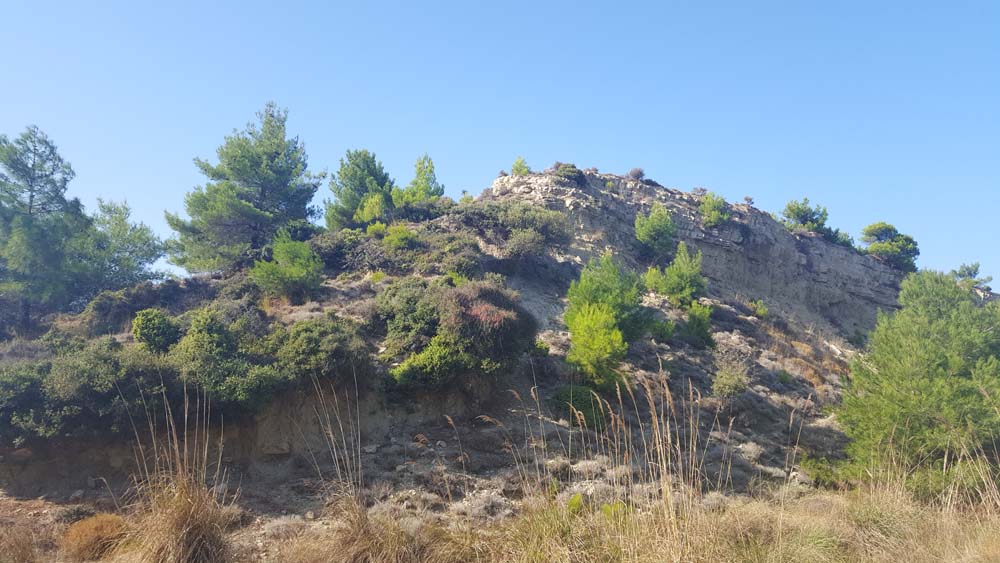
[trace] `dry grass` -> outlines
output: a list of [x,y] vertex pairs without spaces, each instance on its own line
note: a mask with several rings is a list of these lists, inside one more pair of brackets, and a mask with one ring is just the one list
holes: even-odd
[[[137,465],[143,469],[138,476],[129,509],[130,516],[125,538],[118,551],[137,563],[225,563],[233,560],[233,552],[226,538],[227,530],[239,519],[240,513],[235,504],[236,494],[228,494],[226,476],[222,471],[221,459],[212,459],[209,454],[212,444],[208,401],[197,395],[191,404],[185,391],[184,411],[176,418],[167,405],[164,419],[168,425],[162,433],[152,425],[155,418],[148,413],[150,446],[137,452]],[[214,445],[218,456],[222,454],[222,435]]]
[[35,544],[35,537],[30,527],[23,525],[0,522],[0,563],[35,563],[41,560]]
[[125,520],[120,516],[107,513],[100,513],[76,522],[69,526],[60,541],[60,551],[68,558],[74,561],[84,561],[99,560],[113,551],[123,539],[126,528]]

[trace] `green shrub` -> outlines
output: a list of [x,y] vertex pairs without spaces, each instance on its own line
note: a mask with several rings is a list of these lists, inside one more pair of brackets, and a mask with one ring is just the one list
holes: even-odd
[[748,389],[750,380],[746,361],[726,356],[721,356],[716,359],[717,370],[713,379],[712,390],[713,395],[724,400],[729,400],[743,393]]
[[648,322],[647,311],[641,307],[640,303],[643,286],[638,276],[633,272],[620,267],[609,253],[598,259],[591,259],[581,272],[579,279],[571,283],[567,296],[568,303],[564,317],[567,326],[571,326],[576,315],[588,304],[599,304],[606,305],[613,315],[615,324],[626,340],[631,340],[641,335]]
[[917,243],[911,236],[899,233],[895,227],[885,222],[877,222],[866,227],[863,231],[862,241],[867,244],[866,253],[888,264],[892,267],[905,272],[916,272],[915,260],[920,254]]
[[581,187],[586,185],[586,177],[584,173],[573,164],[569,163],[556,163],[554,166],[554,171],[555,175],[569,182],[576,184]]
[[167,280],[161,283],[143,282],[130,288],[114,291],[104,291],[94,297],[82,313],[81,317],[90,337],[128,330],[130,322],[136,312],[147,308],[168,307],[181,301],[187,293],[199,293],[206,297],[211,297],[211,290],[202,291],[201,285],[192,280],[187,280],[184,285],[174,280]]
[[648,215],[637,214],[635,221],[635,227],[636,237],[645,253],[655,259],[664,259],[673,251],[676,228],[669,211],[660,203],[654,203]]
[[369,280],[373,283],[378,283],[386,278],[386,272],[379,270],[372,272],[369,276]]
[[669,266],[662,270],[655,267],[649,268],[644,276],[645,287],[658,294],[667,296],[675,306],[686,306],[706,292],[706,280],[701,274],[702,255],[700,251],[692,256],[684,242],[678,244],[677,253]]
[[532,229],[513,229],[510,234],[505,245],[504,250],[506,257],[512,259],[521,259],[544,254],[546,249],[544,237],[538,232]]
[[828,210],[821,205],[811,206],[808,197],[800,201],[790,200],[782,212],[782,222],[788,229],[794,232],[813,232],[821,235],[827,240],[836,244],[853,248],[854,242],[850,235],[829,227],[826,223],[828,219]]
[[620,331],[617,327],[613,309],[606,303],[595,302],[584,304],[566,321],[571,335],[571,345],[566,357],[568,362],[575,365],[585,376],[587,380],[600,388],[606,388],[619,379],[615,370],[627,352],[627,346]]
[[159,353],[164,353],[181,338],[180,328],[169,316],[159,309],[146,309],[138,312],[132,322],[132,334],[136,341],[144,345],[152,351]]
[[380,221],[377,221],[367,226],[366,230],[366,234],[370,237],[379,239],[384,237],[387,232],[387,226]]
[[785,370],[781,370],[777,373],[776,377],[779,383],[783,385],[790,385],[794,380],[793,376]]
[[602,431],[606,425],[607,411],[601,407],[602,399],[590,387],[578,385],[568,385],[556,390],[550,401],[551,407],[557,416],[565,417],[571,425],[576,426],[580,423],[579,416],[582,416],[585,427],[592,430]]
[[711,323],[710,319],[711,311],[711,306],[707,305],[703,305],[697,302],[691,302],[688,308],[687,320],[682,326],[680,330],[680,335],[683,340],[696,347],[702,348],[715,346],[711,334]]
[[360,376],[365,375],[370,371],[369,352],[367,346],[359,336],[356,328],[331,314],[323,318],[297,322],[287,329],[278,330],[271,338],[277,367],[292,378],[302,380],[332,378],[342,383],[358,381]]
[[377,320],[386,330],[384,359],[403,358],[402,362],[389,372],[399,383],[432,386],[443,385],[464,376],[463,382],[470,385],[476,376],[498,374],[503,368],[508,368],[532,346],[536,329],[533,318],[519,306],[515,295],[492,280],[470,281],[454,287],[441,283],[429,284],[421,279],[411,278],[393,283],[376,298]]
[[664,343],[670,340],[674,335],[676,328],[675,324],[672,322],[664,320],[659,320],[651,323],[650,330],[651,336],[658,342]]
[[308,243],[293,240],[285,233],[281,233],[274,241],[271,261],[256,261],[250,272],[251,277],[261,290],[269,294],[286,298],[293,304],[301,303],[316,294],[323,282],[323,263],[319,256],[311,249]]
[[531,169],[530,168],[523,157],[519,156],[514,162],[511,168],[511,176],[525,176],[531,173]]
[[403,225],[393,225],[388,227],[387,232],[383,238],[383,242],[386,247],[390,249],[397,250],[412,248],[418,244],[418,238],[410,229]]
[[475,203],[455,208],[452,213],[460,222],[493,243],[502,246],[507,242],[513,232],[519,230],[532,230],[543,236],[546,246],[560,246],[566,244],[570,239],[572,232],[565,213],[551,210],[524,202],[507,201]]
[[748,302],[747,304],[751,311],[754,316],[758,318],[763,320],[767,318],[769,314],[769,309],[765,303],[760,299],[756,299]]
[[991,448],[1000,432],[1000,412],[996,408],[996,397],[1000,396],[1000,302],[983,304],[969,288],[958,283],[953,275],[929,271],[909,275],[901,284],[898,310],[892,314],[881,314],[869,339],[867,353],[853,363],[849,382],[838,415],[851,442],[847,450],[857,467],[872,467],[887,461],[880,455],[891,451],[903,469],[940,470],[964,451],[980,451],[980,447]]
[[725,199],[710,191],[702,197],[699,206],[699,210],[703,224],[707,227],[715,227],[724,223],[729,220],[730,214],[726,208],[726,204]]

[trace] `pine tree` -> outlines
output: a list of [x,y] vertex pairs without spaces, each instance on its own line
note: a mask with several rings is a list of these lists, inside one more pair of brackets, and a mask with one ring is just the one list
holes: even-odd
[[434,200],[444,195],[444,186],[439,183],[436,178],[434,163],[428,155],[424,154],[415,164],[415,177],[404,189],[392,189],[392,198],[394,206],[398,208],[411,204]]
[[[363,220],[356,219],[355,216],[366,197],[379,198],[380,212],[383,216],[393,209],[392,194],[394,183],[374,154],[364,149],[359,150],[348,150],[345,157],[341,159],[338,173],[330,180],[330,188],[335,199],[326,203],[326,224],[329,229],[337,229],[359,223],[365,223],[382,218],[365,216]],[[377,206],[369,202],[365,205],[368,210],[373,209]]]
[[184,220],[178,214],[166,213],[167,222],[179,235],[168,243],[172,262],[191,271],[210,271],[249,262],[281,229],[306,223],[315,213],[310,203],[324,175],[308,173],[308,160],[303,143],[297,137],[289,138],[286,132],[287,111],[279,109],[272,101],[258,114],[259,124],[249,123],[246,128],[227,137],[217,151],[219,162],[216,166],[200,159],[195,160],[196,165],[209,181],[185,196],[185,208],[190,219]]

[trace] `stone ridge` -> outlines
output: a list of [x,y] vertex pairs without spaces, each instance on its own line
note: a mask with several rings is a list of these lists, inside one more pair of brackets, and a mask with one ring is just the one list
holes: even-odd
[[642,270],[649,265],[635,253],[634,220],[638,212],[646,213],[657,200],[672,212],[678,231],[678,239],[703,253],[703,272],[709,281],[709,292],[718,299],[740,301],[762,299],[773,312],[794,317],[803,325],[828,330],[847,338],[872,330],[879,310],[894,310],[903,274],[869,256],[828,241],[812,233],[794,234],[765,212],[744,204],[729,204],[731,220],[715,228],[706,228],[699,219],[699,195],[666,188],[649,180],[636,180],[614,175],[585,172],[586,182],[577,184],[550,173],[498,177],[481,197],[485,199],[514,199],[531,202],[568,213],[575,235],[563,258],[579,263],[611,249],[619,258]]

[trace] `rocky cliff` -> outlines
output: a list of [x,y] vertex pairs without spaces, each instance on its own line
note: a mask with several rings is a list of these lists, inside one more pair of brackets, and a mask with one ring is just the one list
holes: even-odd
[[672,212],[680,239],[703,253],[703,273],[709,279],[711,295],[724,300],[761,299],[773,310],[819,329],[830,329],[846,339],[873,329],[878,311],[894,309],[902,274],[873,258],[846,247],[834,244],[813,233],[793,234],[769,214],[746,204],[731,205],[731,219],[725,225],[706,229],[699,217],[699,196],[663,187],[649,180],[640,181],[607,174],[584,172],[585,181],[574,182],[552,174],[500,177],[482,194],[484,199],[520,199],[567,212],[576,230],[566,258],[579,262],[608,249],[636,264],[636,257],[628,250],[634,248],[634,220],[638,213],[647,212],[654,202],[659,202]]

